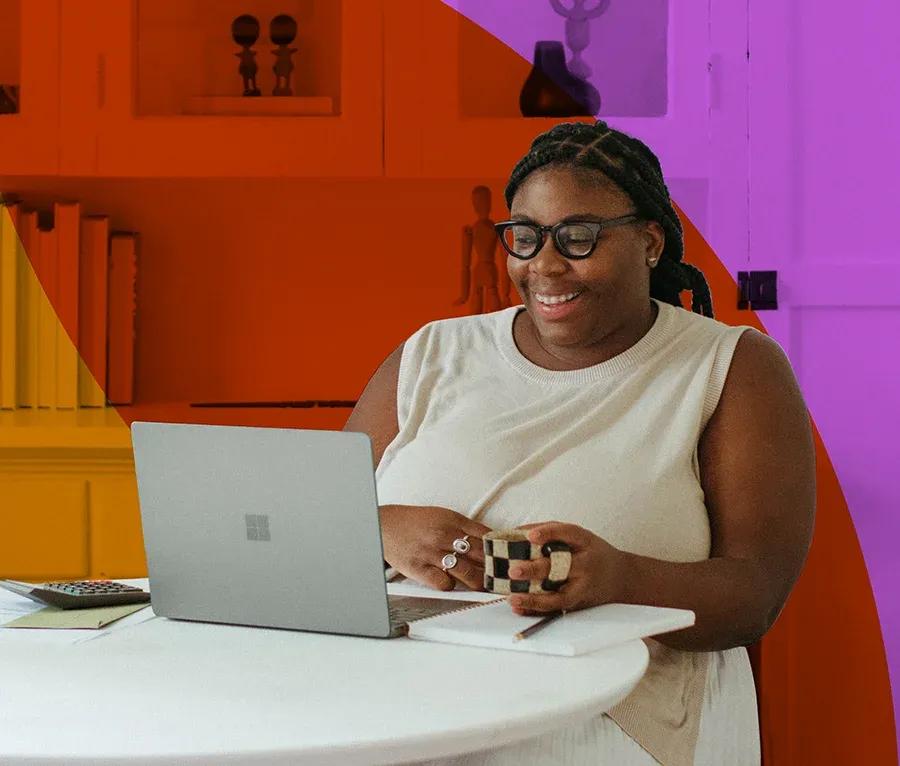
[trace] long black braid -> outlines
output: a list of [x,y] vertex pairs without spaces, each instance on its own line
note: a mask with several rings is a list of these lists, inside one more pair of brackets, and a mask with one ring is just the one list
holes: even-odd
[[550,164],[599,170],[630,197],[641,217],[658,222],[665,231],[665,244],[661,259],[650,275],[650,297],[682,308],[680,293],[686,290],[692,292],[692,311],[713,318],[711,293],[704,274],[693,265],[683,262],[684,244],[682,224],[672,204],[658,158],[643,142],[610,127],[601,120],[592,125],[583,123],[563,123],[540,135],[534,140],[529,151],[514,167],[505,190],[506,205],[511,206],[514,195],[526,177],[536,169]]

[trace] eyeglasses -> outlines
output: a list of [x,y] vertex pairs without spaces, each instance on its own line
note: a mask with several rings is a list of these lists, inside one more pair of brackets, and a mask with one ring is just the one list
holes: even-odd
[[640,219],[636,213],[598,222],[582,221],[567,221],[548,226],[518,221],[506,221],[495,224],[495,229],[506,251],[512,256],[521,260],[527,260],[535,256],[543,247],[547,233],[551,234],[557,249],[564,257],[574,260],[584,259],[590,256],[596,247],[600,232],[605,229],[630,223]]

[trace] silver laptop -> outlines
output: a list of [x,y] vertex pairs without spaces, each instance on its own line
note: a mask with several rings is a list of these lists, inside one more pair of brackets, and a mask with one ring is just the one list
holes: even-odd
[[408,622],[461,607],[467,602],[436,598],[389,596],[387,592],[370,439],[361,433],[273,428],[134,422],[131,427],[152,605],[155,614],[171,618],[388,638],[406,634]]

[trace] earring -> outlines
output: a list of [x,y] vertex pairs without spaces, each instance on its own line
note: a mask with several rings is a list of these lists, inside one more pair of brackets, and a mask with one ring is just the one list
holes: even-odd
[[656,263],[657,265],[658,258],[648,258],[646,262],[648,266],[655,267]]

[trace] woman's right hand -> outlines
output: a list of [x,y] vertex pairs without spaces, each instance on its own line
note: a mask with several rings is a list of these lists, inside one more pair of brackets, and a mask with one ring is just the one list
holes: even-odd
[[[449,509],[436,506],[383,505],[379,507],[385,561],[407,577],[437,590],[453,590],[458,579],[472,590],[484,590],[484,555],[482,537],[491,528]],[[457,554],[458,563],[451,569],[443,572],[441,561],[444,555],[453,551],[452,541],[469,534],[470,550],[464,554]]]

